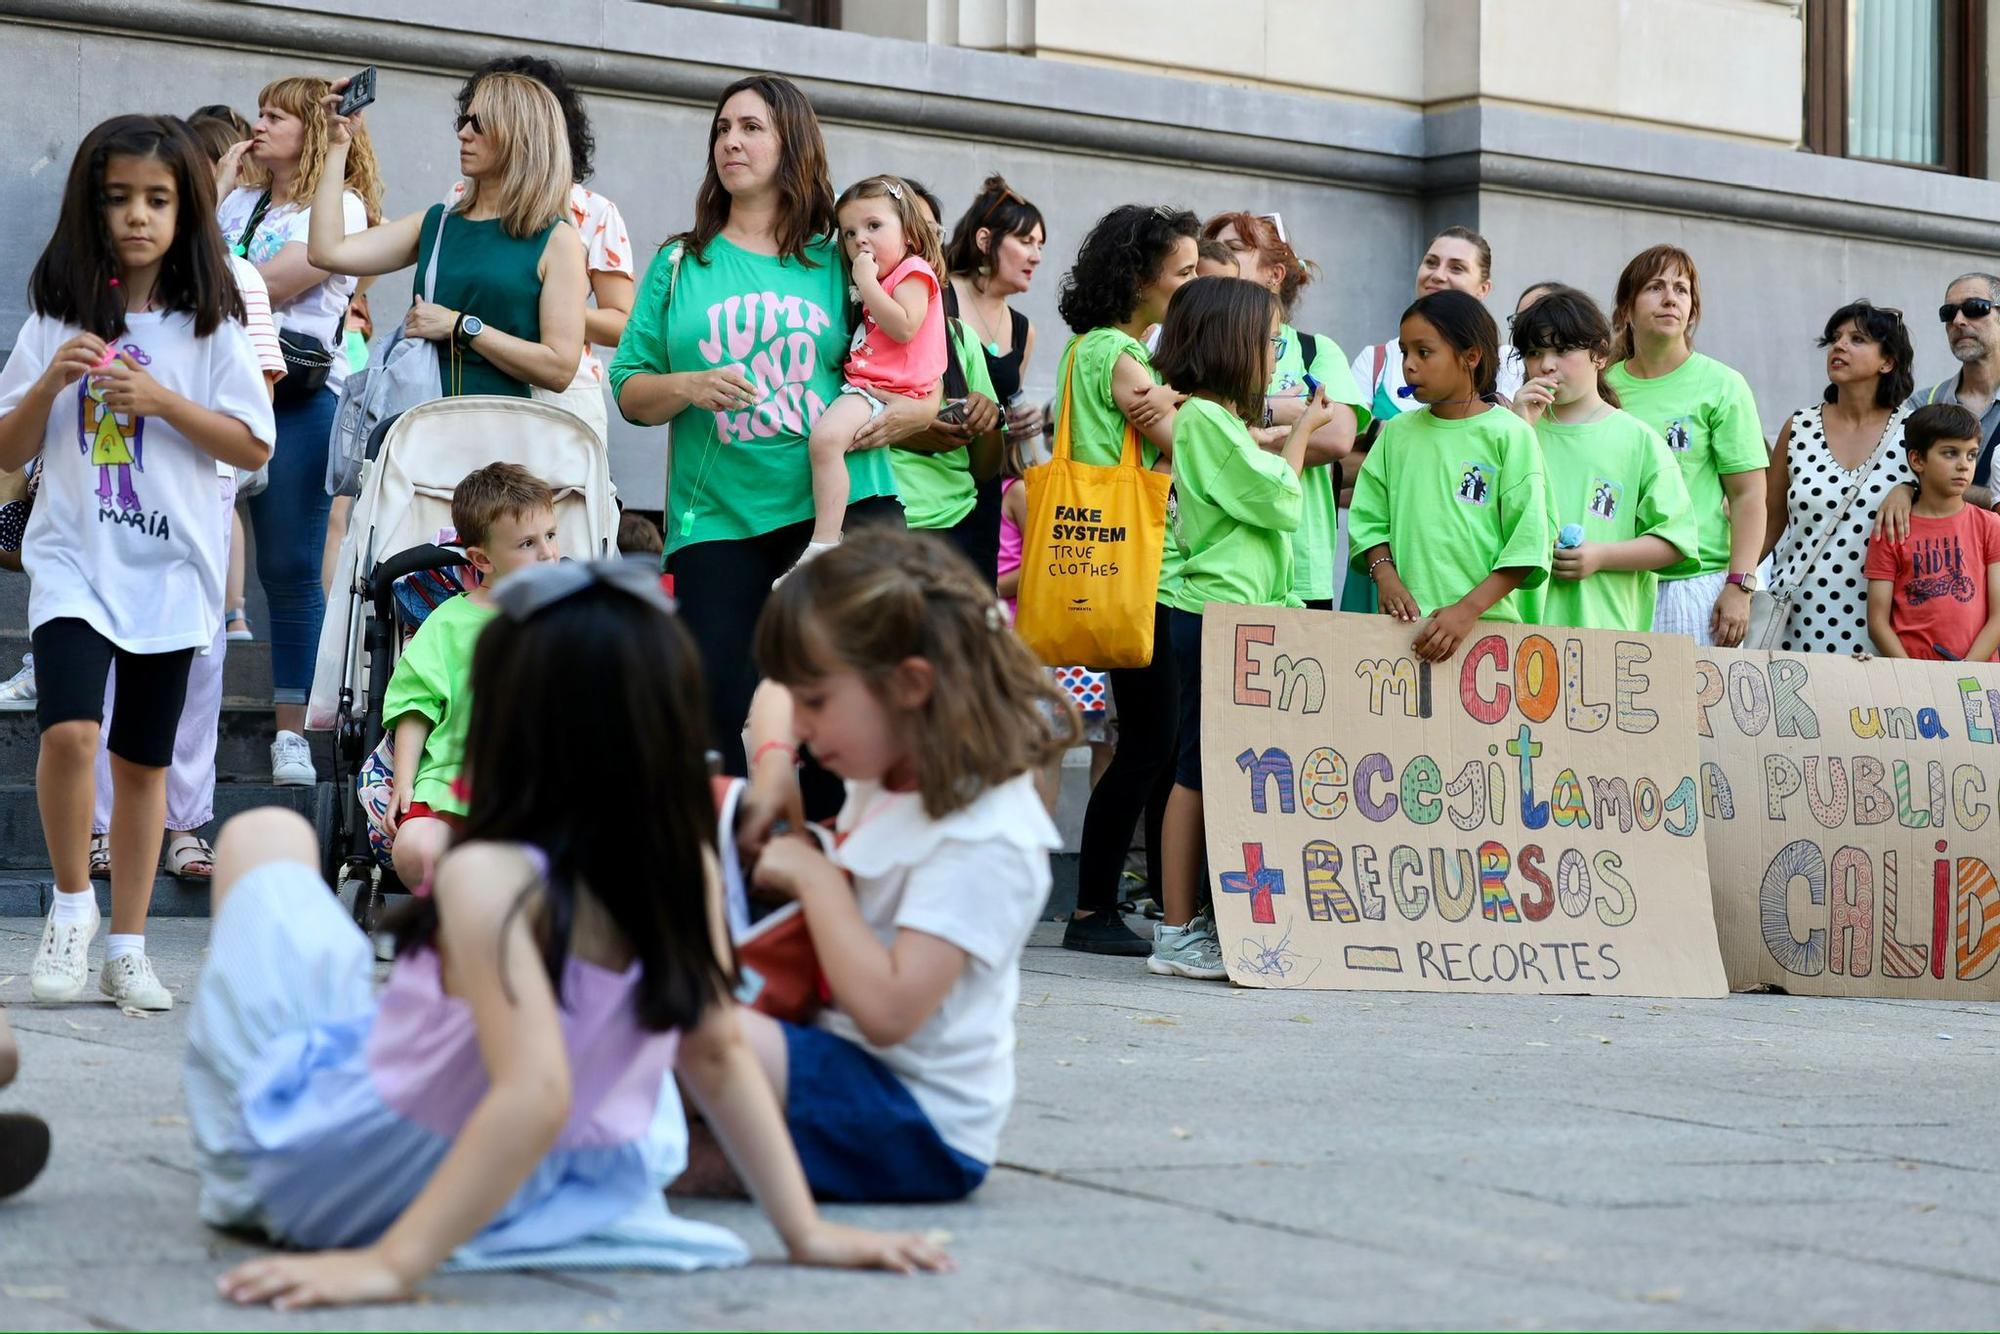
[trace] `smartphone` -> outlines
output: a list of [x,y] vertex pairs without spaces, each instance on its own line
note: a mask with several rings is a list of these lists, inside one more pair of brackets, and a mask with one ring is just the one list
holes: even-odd
[[966,398],[948,400],[937,413],[937,421],[953,425],[964,425],[967,416],[968,404]]
[[338,107],[338,114],[344,118],[353,116],[376,100],[377,67],[370,65],[349,79]]
[[1304,397],[1307,402],[1312,401],[1318,394],[1321,388],[1320,382],[1310,374],[1303,374]]

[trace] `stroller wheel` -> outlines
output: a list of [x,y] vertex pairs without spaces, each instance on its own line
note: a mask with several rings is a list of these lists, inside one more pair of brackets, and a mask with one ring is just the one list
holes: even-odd
[[356,924],[365,931],[372,931],[375,918],[379,915],[380,898],[376,875],[370,869],[351,866],[343,869],[336,891],[337,896]]

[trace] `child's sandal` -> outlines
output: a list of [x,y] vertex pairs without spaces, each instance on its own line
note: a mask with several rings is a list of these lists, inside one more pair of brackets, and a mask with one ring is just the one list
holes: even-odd
[[111,863],[109,849],[109,835],[105,834],[92,834],[89,857],[89,877],[94,880],[109,880],[111,873]]
[[214,852],[210,845],[196,834],[186,832],[175,834],[169,844],[166,857],[167,871],[176,879],[187,882],[206,882],[212,879],[214,868]]

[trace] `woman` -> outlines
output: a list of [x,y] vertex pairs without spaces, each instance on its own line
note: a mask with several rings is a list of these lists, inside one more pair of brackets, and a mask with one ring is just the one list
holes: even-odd
[[[635,287],[630,244],[625,223],[615,203],[581,184],[592,176],[595,143],[586,106],[559,64],[530,55],[491,59],[463,83],[456,98],[460,115],[468,113],[479,81],[491,74],[518,74],[539,82],[554,96],[561,110],[569,144],[573,182],[569,190],[568,217],[583,241],[590,294],[594,304],[585,309],[585,349],[573,380],[555,401],[584,420],[602,443],[608,439],[608,416],[604,397],[605,369],[594,348],[616,349],[632,307]],[[454,183],[444,202],[455,207],[468,189],[466,180]]]
[[1370,419],[1342,348],[1326,334],[1302,335],[1289,323],[1301,290],[1317,277],[1317,268],[1299,257],[1284,237],[1274,217],[1235,211],[1214,216],[1204,226],[1204,236],[1224,243],[1236,259],[1239,276],[1274,293],[1283,312],[1273,373],[1265,394],[1264,428],[1252,433],[1266,449],[1281,447],[1290,427],[1305,411],[1308,377],[1323,388],[1331,405],[1332,419],[1309,438],[1300,482],[1303,493],[1301,524],[1293,536],[1293,593],[1308,607],[1331,611],[1344,560],[1337,560],[1338,530],[1333,465],[1351,451],[1358,428]]
[[[951,288],[946,310],[963,320],[979,341],[997,401],[1004,406],[1007,432],[1022,454],[1043,429],[1042,412],[1023,397],[1025,369],[1035,347],[1035,329],[1026,315],[1010,307],[1011,298],[1026,294],[1041,260],[1047,230],[1041,212],[996,173],[986,178],[979,193],[956,224],[945,253]],[[996,473],[981,478],[975,508],[967,521],[976,549],[975,564],[987,571],[997,567],[1002,485]]]
[[1751,594],[1761,585],[1757,571],[1764,547],[1766,474],[1770,461],[1751,390],[1739,372],[1693,350],[1692,339],[1701,315],[1699,280],[1692,257],[1677,247],[1660,244],[1633,257],[1619,277],[1612,316],[1618,360],[1604,377],[1626,410],[1662,433],[1679,464],[1698,523],[1698,573],[1660,581],[1654,631],[1692,635],[1699,644],[1732,647],[1741,643],[1748,628]]
[[[609,375],[620,414],[638,426],[672,422],[667,505],[666,569],[673,574],[681,611],[707,662],[711,739],[731,775],[749,771],[740,738],[756,682],[750,651],[753,631],[773,581],[792,567],[810,536],[812,505],[807,437],[820,412],[839,393],[852,330],[846,269],[834,235],[833,192],[818,118],[798,86],[777,75],[742,79],[722,92],[711,125],[709,158],[690,230],[670,240],[649,265]],[[925,400],[892,396],[885,412],[863,427],[849,456],[851,522],[904,522],[889,459],[883,448],[929,427],[941,403],[935,392]],[[774,750],[761,759],[790,766],[791,758]]]
[[[535,389],[558,395],[573,381],[582,353],[587,282],[582,242],[566,217],[572,179],[568,139],[560,107],[547,87],[523,75],[502,73],[478,79],[468,110],[457,117],[460,169],[471,188],[450,211],[441,205],[344,237],[317,208],[309,236],[309,259],[336,272],[375,276],[415,265],[424,274],[442,234],[431,301],[417,297],[403,323],[407,335],[438,342],[443,394],[529,397]],[[349,122],[332,113],[337,98],[329,97],[331,163],[349,152]],[[320,204],[331,189],[323,179]]]
[[[927,429],[891,450],[891,462],[909,528],[933,531],[948,540],[990,583],[998,580],[998,520],[989,540],[978,500],[984,485],[990,482],[997,496],[1001,471],[1002,419],[987,359],[975,334],[963,319],[948,318],[947,364],[942,383],[943,407]],[[920,181],[907,176],[900,179],[912,190],[928,224],[942,240],[940,200]]]
[[1768,474],[1763,555],[1776,555],[1770,567],[1774,585],[1798,587],[1779,648],[1786,652],[1873,652],[1867,621],[1867,580],[1863,572],[1870,535],[1886,499],[1906,494],[1901,485],[1913,480],[1901,439],[1906,402],[1913,390],[1913,345],[1900,314],[1862,300],[1839,308],[1827,321],[1821,339],[1829,382],[1821,403],[1799,411],[1781,429]]
[[[224,154],[218,168],[218,220],[226,242],[263,275],[281,334],[315,341],[337,354],[356,279],[310,260],[307,243],[315,213],[336,234],[358,233],[379,220],[383,191],[369,137],[362,129],[334,160],[325,105],[332,86],[322,78],[293,75],[262,88],[252,134]],[[330,508],[325,486],[328,443],[347,369],[344,357],[334,355],[323,386],[300,401],[290,396],[276,407],[277,440],[263,491],[244,502],[255,537],[256,570],[268,603],[276,732],[271,748],[273,783],[310,786],[318,780],[303,727],[325,604],[322,569]]]
[[[1434,236],[1419,264],[1414,285],[1417,298],[1448,289],[1462,291],[1484,302],[1491,292],[1492,248],[1482,235],[1468,227],[1453,225]],[[1367,403],[1367,413],[1378,427],[1402,412],[1423,406],[1406,394],[1400,339],[1395,339],[1364,349],[1353,361],[1351,373]],[[1370,580],[1345,580],[1340,610],[1373,614],[1378,608],[1376,590]],[[1366,458],[1368,442],[1363,441],[1342,465],[1344,485],[1341,501],[1344,510],[1350,498],[1352,484]],[[1523,382],[1518,362],[1502,361],[1495,390],[1509,401]]]
[[[1122,455],[1127,423],[1140,432],[1146,465],[1164,470],[1171,460],[1175,394],[1156,381],[1143,339],[1147,330],[1163,321],[1172,294],[1195,276],[1200,222],[1192,213],[1163,206],[1126,205],[1109,212],[1088,233],[1059,291],[1058,310],[1073,333],[1059,361],[1058,413],[1068,413],[1073,455],[1080,464],[1114,466]],[[1177,589],[1181,551],[1168,534],[1155,604],[1154,655],[1148,665],[1108,673],[1120,731],[1116,751],[1086,806],[1080,845],[1077,909],[1064,933],[1064,948],[1135,957],[1151,954],[1151,944],[1125,927],[1117,911],[1119,879],[1137,821],[1146,817],[1149,884],[1160,895],[1160,824],[1171,785],[1179,707],[1177,675],[1170,646],[1168,613]]]

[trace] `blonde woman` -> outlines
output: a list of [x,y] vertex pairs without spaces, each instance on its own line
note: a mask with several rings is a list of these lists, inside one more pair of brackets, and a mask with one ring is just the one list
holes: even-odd
[[[456,117],[460,171],[469,187],[450,209],[442,205],[346,236],[331,216],[337,187],[323,175],[308,246],[311,262],[336,272],[372,276],[415,266],[424,273],[442,234],[432,300],[416,299],[403,323],[409,335],[439,342],[445,394],[529,397],[535,388],[558,394],[571,384],[582,354],[588,284],[583,243],[566,216],[573,171],[561,107],[546,86],[520,74],[496,73],[479,80],[465,111]],[[360,133],[360,121],[337,116],[338,82],[324,104],[329,125],[328,164],[343,163]]]
[[[356,288],[356,278],[311,263],[306,242],[315,212],[337,231],[356,234],[380,219],[383,188],[366,132],[357,136],[338,164],[330,164],[328,122],[323,106],[331,85],[323,78],[294,75],[262,88],[251,136],[223,153],[218,166],[218,220],[226,245],[257,268],[269,290],[274,319],[282,333],[312,338],[337,353],[345,314]],[[309,786],[317,779],[302,726],[325,605],[322,567],[329,522],[329,499],[324,488],[328,443],[347,364],[335,354],[323,386],[302,395],[288,388],[276,403],[277,442],[264,491],[244,502],[255,537],[257,572],[269,605],[276,734],[272,747],[273,782]]]

